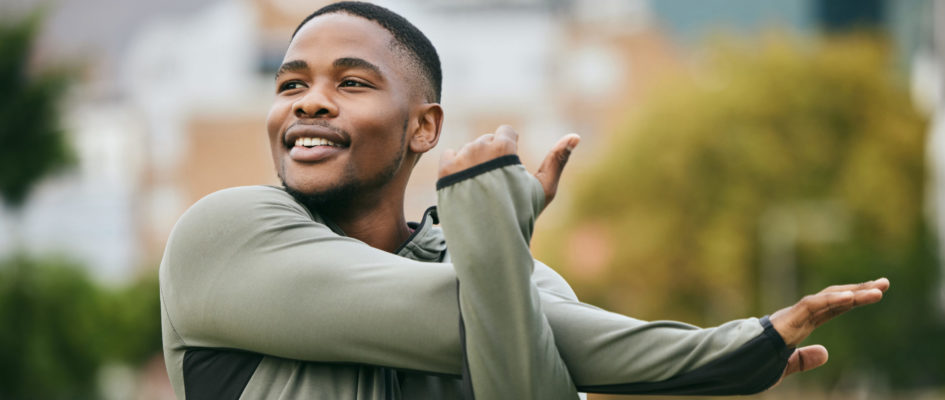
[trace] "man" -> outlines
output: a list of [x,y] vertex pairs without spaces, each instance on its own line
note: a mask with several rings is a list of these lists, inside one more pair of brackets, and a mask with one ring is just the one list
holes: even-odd
[[[164,348],[169,376],[179,398],[392,399],[400,398],[497,399],[574,399],[578,392],[714,394],[758,393],[788,374],[824,364],[827,350],[817,345],[793,350],[818,325],[855,306],[879,301],[889,281],[832,287],[762,319],[748,318],[705,330],[677,322],[646,322],[611,313],[580,302],[560,275],[531,257],[528,245],[536,217],[553,198],[565,162],[580,138],[568,134],[557,143],[534,175],[527,172],[516,157],[516,132],[505,126],[441,157],[437,207],[427,210],[420,223],[406,223],[403,211],[404,190],[417,158],[436,145],[441,131],[440,69],[436,51],[422,33],[398,15],[375,5],[345,2],[327,6],[303,21],[293,36],[276,79],[276,97],[267,121],[272,156],[284,188],[258,186],[228,189],[204,197],[183,215],[170,236],[160,270]],[[439,219],[443,231],[432,226]]]

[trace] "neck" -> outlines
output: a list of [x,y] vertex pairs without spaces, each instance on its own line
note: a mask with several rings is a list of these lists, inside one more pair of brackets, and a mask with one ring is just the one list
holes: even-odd
[[410,234],[403,211],[403,194],[397,198],[384,200],[366,207],[355,207],[347,208],[347,212],[331,213],[328,217],[342,229],[347,236],[358,239],[375,248],[393,253],[406,241]]
[[396,251],[409,237],[411,232],[407,225],[404,213],[404,201],[407,182],[416,160],[413,154],[409,153],[402,164],[410,167],[403,168],[388,182],[375,190],[356,196],[352,202],[329,216],[344,232],[347,236],[355,238],[375,248],[392,253]]
[[[348,236],[359,240],[375,248],[392,253],[398,249],[409,237],[411,232],[407,225],[404,213],[404,201],[406,186],[412,168],[407,168],[402,170],[391,180],[384,184],[354,195],[347,196],[341,201],[323,203],[316,206],[300,201],[308,207],[317,207],[316,212],[334,223]],[[412,166],[416,159],[408,158],[406,165]]]
[[310,207],[315,207],[314,211],[326,218],[342,229],[345,235],[362,241],[373,247],[389,252],[394,252],[406,241],[410,234],[404,215],[404,197],[405,185],[392,185],[388,184],[374,190],[348,197],[340,201],[315,205],[302,202]]

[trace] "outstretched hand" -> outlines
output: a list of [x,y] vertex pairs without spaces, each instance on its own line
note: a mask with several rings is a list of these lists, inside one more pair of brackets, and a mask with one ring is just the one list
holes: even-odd
[[[438,176],[441,178],[502,156],[516,154],[518,135],[509,125],[502,125],[494,133],[482,135],[472,142],[466,144],[457,151],[450,149],[445,150],[441,156]],[[546,206],[555,196],[557,189],[558,182],[571,153],[580,141],[580,137],[576,134],[568,134],[559,140],[546,156],[541,165],[534,175],[539,181],[544,189]]]
[[[885,291],[889,288],[890,284],[886,277],[877,280],[856,284],[830,286],[815,294],[806,296],[794,305],[781,309],[771,315],[770,320],[774,328],[781,336],[788,346],[796,346],[812,333],[815,328],[835,317],[856,307],[875,303],[881,300]],[[826,363],[828,356],[826,348],[819,345],[800,347],[790,357],[782,378],[794,373],[810,370]]]

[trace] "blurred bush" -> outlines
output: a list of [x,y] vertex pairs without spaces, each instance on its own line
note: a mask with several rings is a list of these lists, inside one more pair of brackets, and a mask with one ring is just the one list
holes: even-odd
[[161,350],[158,285],[156,276],[147,276],[129,286],[120,288],[103,287],[90,280],[81,267],[73,263],[58,258],[32,258],[19,253],[0,261],[0,331],[0,399],[72,399],[97,398],[97,374],[99,367],[108,363],[138,366]]
[[[126,287],[118,288],[102,286],[91,280],[81,266],[63,259],[49,257],[35,258],[16,252],[0,262],[0,399],[72,399],[99,398],[97,374],[101,366],[108,364],[138,366],[161,351],[158,285],[156,273],[143,278]],[[35,13],[23,21],[0,21],[0,165],[0,199],[16,213],[27,200],[30,190],[44,177],[73,163],[74,155],[60,122],[60,102],[67,90],[72,73],[65,69],[40,69],[31,63],[31,48],[42,18],[42,13]],[[18,239],[17,231],[14,225],[13,238]]]
[[539,256],[559,266],[583,300],[643,319],[677,319],[709,326],[743,316],[768,314],[828,285],[889,277],[893,286],[883,303],[852,312],[820,328],[807,342],[825,344],[832,354],[829,365],[805,376],[833,385],[868,375],[872,385],[899,388],[945,384],[945,326],[936,302],[937,265],[932,236],[924,218],[926,120],[914,110],[884,42],[865,35],[801,42],[773,36],[751,44],[728,41],[711,45],[695,74],[669,82],[652,103],[637,112],[627,128],[610,136],[605,155],[580,178],[564,228],[537,245]]

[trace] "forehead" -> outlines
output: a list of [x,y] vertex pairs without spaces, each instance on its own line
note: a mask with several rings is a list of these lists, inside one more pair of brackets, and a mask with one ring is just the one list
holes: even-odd
[[393,36],[385,29],[373,21],[344,13],[330,13],[313,18],[302,27],[291,41],[285,55],[284,61],[296,60],[319,61],[330,63],[336,59],[346,57],[362,58],[381,67],[384,73],[400,72],[401,66],[393,45]]

